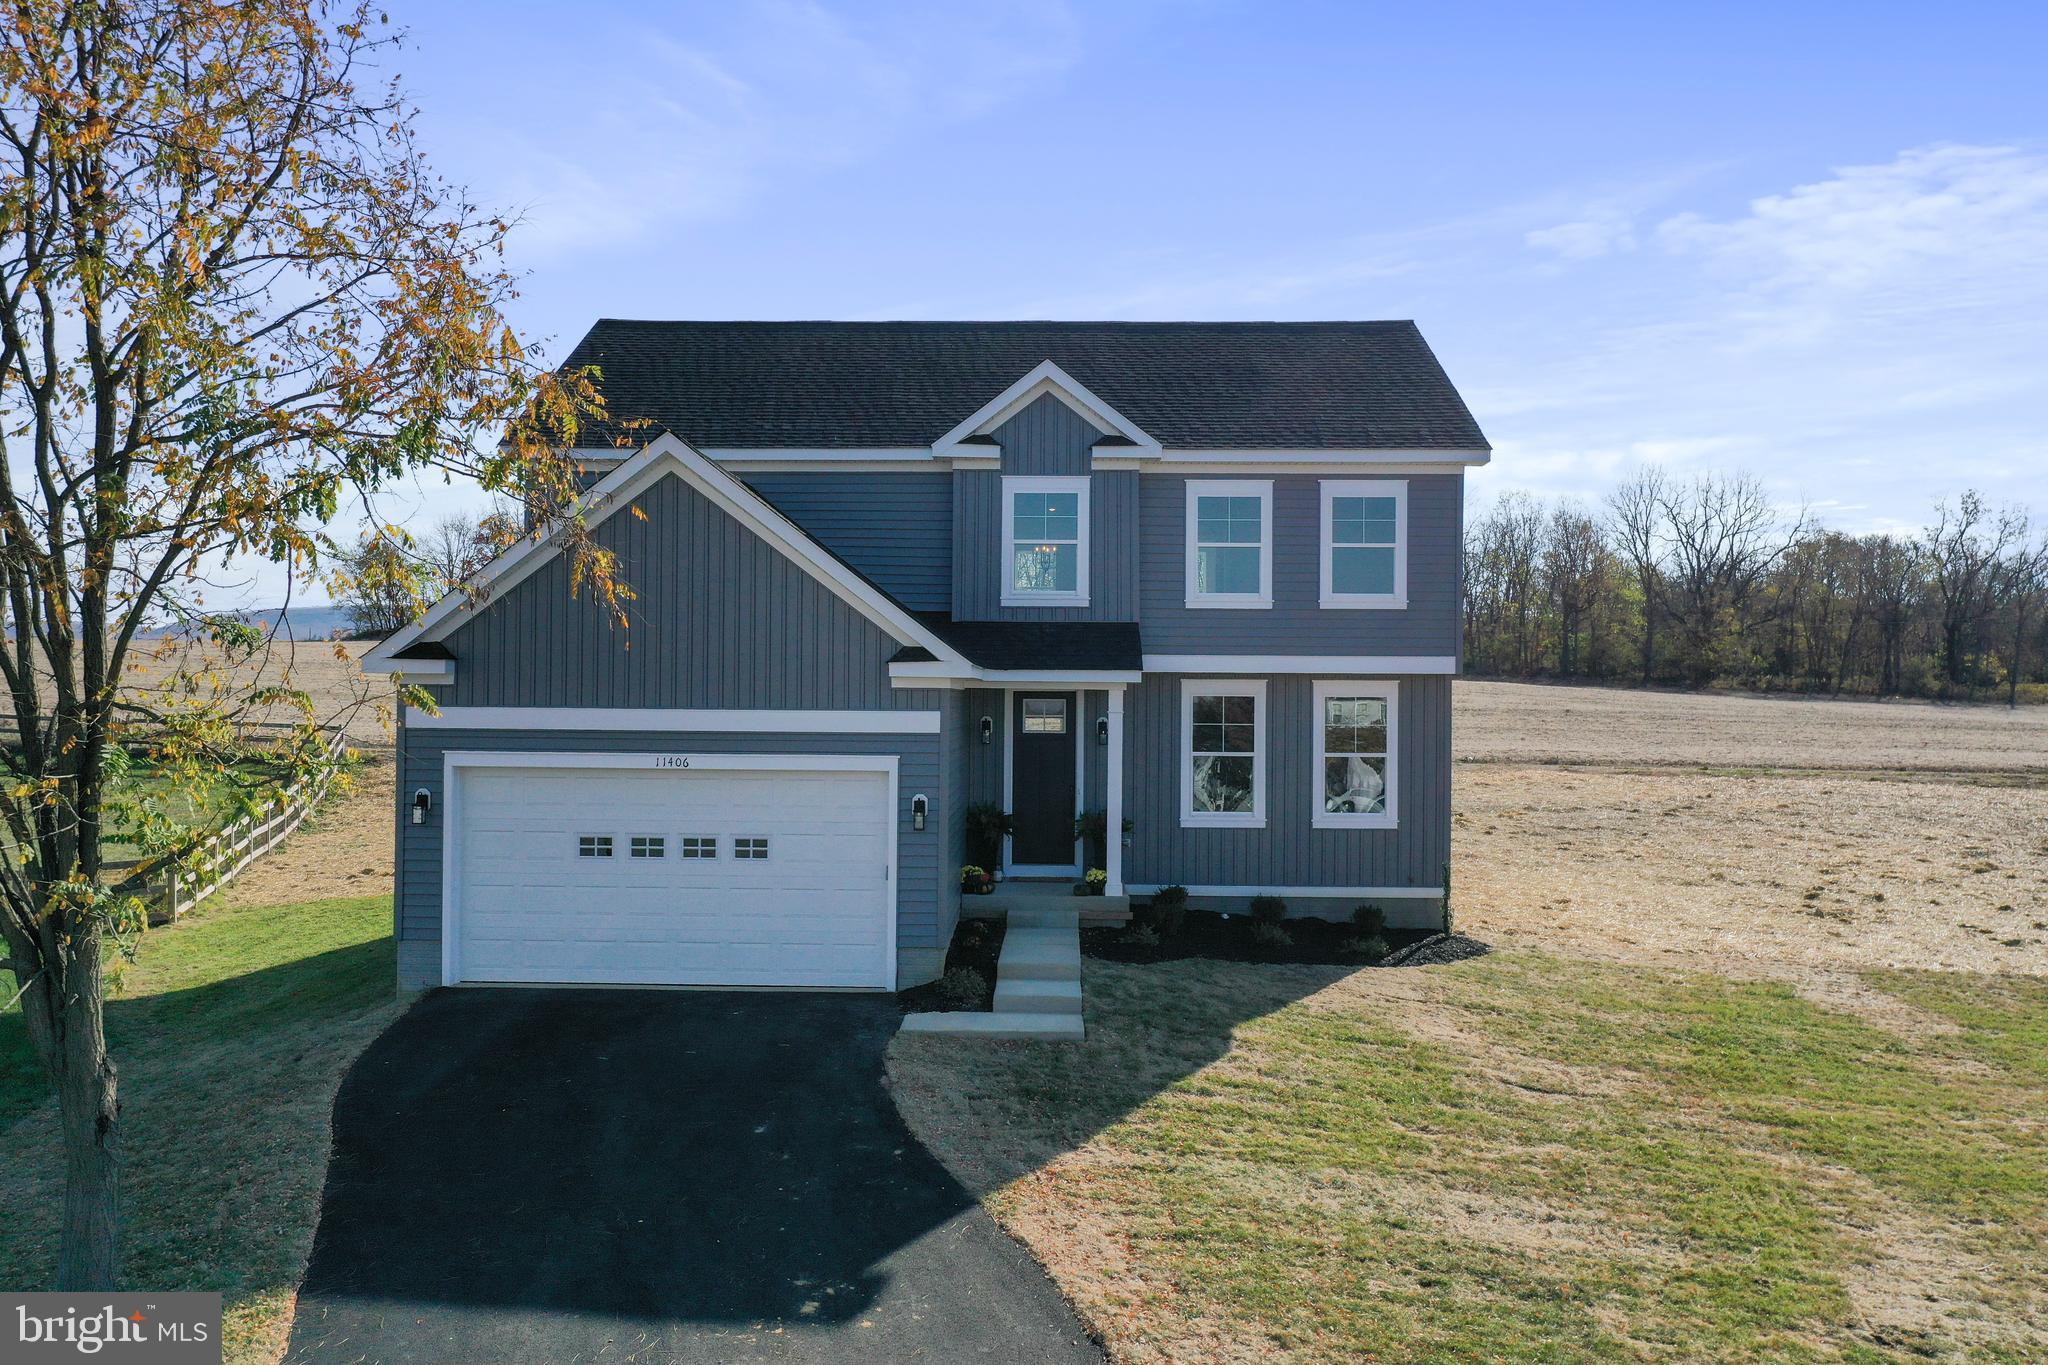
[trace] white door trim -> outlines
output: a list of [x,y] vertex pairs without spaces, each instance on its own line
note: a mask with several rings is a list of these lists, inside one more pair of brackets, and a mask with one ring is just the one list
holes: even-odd
[[897,983],[899,848],[899,759],[894,755],[841,755],[548,752],[470,751],[450,750],[443,757],[441,960],[441,985],[456,985],[460,982],[461,770],[471,768],[491,768],[815,772],[875,772],[886,776],[888,826],[884,840],[886,925],[885,936],[885,990],[894,991]]
[[[1069,715],[1070,727],[1076,738],[1076,765],[1074,781],[1074,815],[1077,821],[1085,808],[1085,747],[1084,743],[1085,691],[1079,688],[1054,686],[1016,686],[1004,688],[1003,809],[1014,816],[1014,737],[1016,693],[1070,691],[1074,699]],[[1012,836],[1005,835],[1002,849],[1002,865],[1005,876],[1044,877],[1081,877],[1084,873],[1079,839],[1074,841],[1074,861],[1068,865],[1044,864],[1015,864],[1012,859]]]

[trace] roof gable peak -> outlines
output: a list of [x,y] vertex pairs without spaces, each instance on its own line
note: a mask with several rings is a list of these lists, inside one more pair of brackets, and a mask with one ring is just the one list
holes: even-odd
[[1045,395],[1053,396],[1106,435],[1120,437],[1118,453],[1125,456],[1159,456],[1162,452],[1159,442],[1085,387],[1052,360],[1048,358],[1002,391],[932,444],[937,456],[971,457],[985,454],[986,437]]

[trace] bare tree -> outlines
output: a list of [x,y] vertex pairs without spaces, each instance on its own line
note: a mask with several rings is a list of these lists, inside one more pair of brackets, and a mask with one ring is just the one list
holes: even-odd
[[1788,523],[1781,518],[1758,480],[1746,474],[1708,474],[1681,485],[1668,485],[1656,503],[1668,547],[1668,581],[1672,619],[1681,636],[1682,664],[1695,683],[1709,680],[1725,663],[1724,650],[1748,643],[1764,602],[1764,589],[1773,571],[1804,534],[1806,522],[1803,512]]
[[1633,575],[1641,601],[1642,623],[1639,654],[1640,681],[1647,684],[1654,679],[1657,627],[1662,604],[1663,567],[1662,508],[1668,479],[1660,468],[1646,465],[1639,468],[1609,493],[1607,522],[1611,543]]
[[1579,643],[1604,585],[1606,566],[1610,555],[1599,523],[1576,504],[1568,501],[1554,508],[1544,529],[1541,569],[1548,597],[1556,616],[1558,673],[1571,677],[1586,667]]
[[1966,490],[1952,506],[1945,500],[1937,504],[1935,522],[1928,530],[1924,541],[1929,573],[1939,613],[1940,659],[1944,676],[1952,686],[1969,684],[1972,647],[1977,644],[1996,589],[1998,567],[2013,544],[2025,541],[2026,515],[2015,508],[1993,513],[1976,490]]
[[1998,570],[1998,591],[2004,609],[2011,614],[2011,655],[2008,666],[2007,699],[2009,706],[2017,707],[2018,691],[2024,668],[2028,626],[2048,589],[2048,528],[2030,545],[2026,538],[2026,521],[2022,515],[2014,548],[2008,552]]

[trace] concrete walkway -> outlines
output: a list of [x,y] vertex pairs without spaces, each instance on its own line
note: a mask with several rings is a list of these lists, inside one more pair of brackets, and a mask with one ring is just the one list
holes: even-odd
[[1006,1039],[1077,1041],[1084,1038],[1078,908],[1054,905],[1009,910],[991,1012],[931,1012],[910,1014],[903,1019],[902,1031]]

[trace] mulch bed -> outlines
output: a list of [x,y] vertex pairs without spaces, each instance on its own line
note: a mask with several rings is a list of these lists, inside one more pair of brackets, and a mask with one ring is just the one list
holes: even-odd
[[961,919],[949,947],[944,972],[938,980],[897,993],[899,1006],[904,1013],[921,1012],[984,1011],[991,1009],[999,958],[1006,925],[1002,918]]
[[1466,935],[1453,933],[1433,935],[1392,953],[1378,965],[1387,967],[1441,965],[1465,960],[1483,955],[1491,951],[1490,945]]
[[[1225,916],[1217,912],[1188,909],[1179,932],[1152,944],[1128,928],[1094,928],[1081,931],[1081,945],[1085,955],[1111,961],[1139,964],[1196,958],[1239,962],[1358,966],[1375,965],[1358,949],[1359,931],[1351,923],[1299,917],[1283,922],[1289,941],[1285,944],[1259,942],[1253,931],[1255,922],[1246,914]],[[1388,928],[1381,936],[1392,950],[1385,961],[1389,966],[1407,950],[1445,936],[1433,930]],[[1136,924],[1147,922],[1142,910]]]

